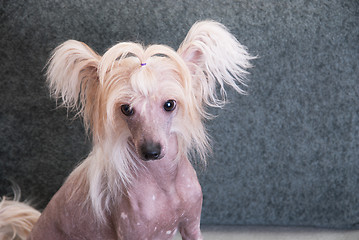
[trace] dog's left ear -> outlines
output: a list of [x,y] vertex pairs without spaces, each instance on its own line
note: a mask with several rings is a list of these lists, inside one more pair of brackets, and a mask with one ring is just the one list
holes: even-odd
[[[202,21],[194,24],[177,51],[186,63],[192,75],[193,87],[201,90],[197,99],[211,106],[219,106],[223,105],[226,96],[226,92],[224,88],[224,83],[230,85],[239,93],[243,94],[246,92],[240,88],[238,84],[246,86],[245,81],[245,75],[249,73],[245,69],[252,67],[249,60],[256,58],[249,55],[245,47],[239,43],[235,37],[220,23],[212,21]],[[220,84],[221,98],[218,98],[216,91],[216,83]]]
[[62,100],[62,105],[67,108],[76,111],[78,115],[82,115],[87,129],[94,123],[93,112],[96,106],[95,102],[97,90],[99,85],[97,70],[101,57],[85,44],[81,42],[73,40],[68,40],[59,46],[54,50],[50,59],[47,65],[47,70],[46,74],[49,87],[51,93],[54,98]]

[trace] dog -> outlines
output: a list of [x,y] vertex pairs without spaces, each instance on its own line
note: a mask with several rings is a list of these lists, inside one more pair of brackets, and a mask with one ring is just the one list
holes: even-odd
[[[226,101],[225,85],[232,86],[239,94],[245,94],[242,86],[246,86],[248,70],[251,66],[252,57],[223,24],[209,20],[194,23],[177,51],[165,45],[152,45],[145,47],[138,43],[124,42],[114,45],[102,57],[85,44],[74,40],[69,40],[57,47],[48,62],[46,75],[49,88],[54,98],[61,100],[63,106],[74,111],[83,118],[85,127],[92,139],[93,149],[87,158],[73,171],[59,190],[53,197],[35,224],[25,229],[21,229],[21,224],[10,225],[14,222],[30,222],[23,219],[21,215],[11,214],[8,210],[10,206],[20,209],[31,208],[21,203],[4,199],[0,211],[0,225],[13,229],[12,235],[25,230],[23,239],[38,240],[122,239],[172,239],[178,229],[183,239],[201,240],[200,221],[202,202],[202,191],[190,159],[196,156],[205,164],[210,145],[208,136],[202,121],[209,118],[208,107],[222,107]],[[39,213],[35,211],[33,215],[37,219]]]

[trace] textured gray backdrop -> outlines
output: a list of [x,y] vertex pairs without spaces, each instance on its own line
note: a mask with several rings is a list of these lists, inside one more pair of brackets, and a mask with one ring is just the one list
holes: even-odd
[[254,62],[248,96],[241,96],[229,90],[230,103],[222,110],[216,109],[211,112],[219,116],[206,124],[213,139],[213,154],[209,160],[209,166],[199,173],[204,195],[202,224],[290,225],[313,226],[341,228],[359,228],[359,2],[354,0],[312,1],[301,1],[253,0],[243,1],[223,0],[149,1],[83,0],[61,1],[36,0],[20,1],[0,0],[0,195],[11,194],[10,180],[15,181],[22,188],[23,198],[32,198],[39,208],[43,208],[76,164],[87,155],[91,146],[84,133],[80,120],[67,120],[74,115],[63,109],[57,109],[54,101],[50,99],[43,75],[43,68],[52,49],[67,39],[74,39],[83,41],[100,53],[119,41],[138,41],[145,44],[160,43],[177,48],[192,24],[197,20],[214,19],[226,25],[242,44],[246,45],[251,53],[260,57]]

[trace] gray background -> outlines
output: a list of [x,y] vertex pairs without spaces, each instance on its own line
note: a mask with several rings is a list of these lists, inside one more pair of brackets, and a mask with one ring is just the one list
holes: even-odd
[[74,116],[63,109],[56,109],[56,103],[50,99],[45,82],[43,68],[52,49],[67,39],[75,39],[85,42],[102,55],[107,48],[120,41],[138,41],[145,44],[158,43],[166,44],[176,49],[184,38],[191,25],[197,20],[214,19],[226,25],[242,44],[247,45],[251,54],[259,56],[250,72],[249,96],[241,96],[229,89],[229,103],[224,109],[211,110],[218,117],[206,123],[213,140],[213,154],[206,169],[199,169],[200,181],[203,187],[204,197],[202,224],[283,225],[293,225],[341,228],[359,228],[359,11],[359,1],[300,1],[256,0],[252,1],[212,0],[182,1],[100,1],[90,0],[54,1],[40,0],[18,1],[1,0],[0,6],[0,195],[11,194],[11,179],[21,187],[23,198],[30,198],[40,209],[44,207],[76,164],[87,155],[91,146],[86,137],[80,120],[68,120]]

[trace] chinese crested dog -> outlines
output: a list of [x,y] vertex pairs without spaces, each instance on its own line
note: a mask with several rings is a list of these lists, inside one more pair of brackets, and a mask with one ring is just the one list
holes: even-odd
[[101,56],[82,42],[71,40],[67,41],[55,49],[49,61],[47,69],[47,79],[50,90],[54,97],[62,101],[62,105],[82,116],[85,126],[92,138],[93,148],[90,154],[72,173],[41,214],[23,203],[3,199],[0,208],[0,225],[3,236],[26,238],[31,240],[130,239],[172,239],[178,229],[183,239],[201,239],[200,224],[202,193],[195,171],[189,159],[191,155],[198,156],[201,162],[205,162],[206,154],[210,147],[203,120],[210,117],[206,108],[223,106],[226,97],[225,84],[231,86],[239,93],[244,93],[240,86],[245,84],[246,69],[252,66],[249,62],[252,58],[246,50],[222,24],[211,21],[202,21],[194,24],[177,51],[163,45],[152,45],[145,47],[137,43],[127,42],[118,43]]

